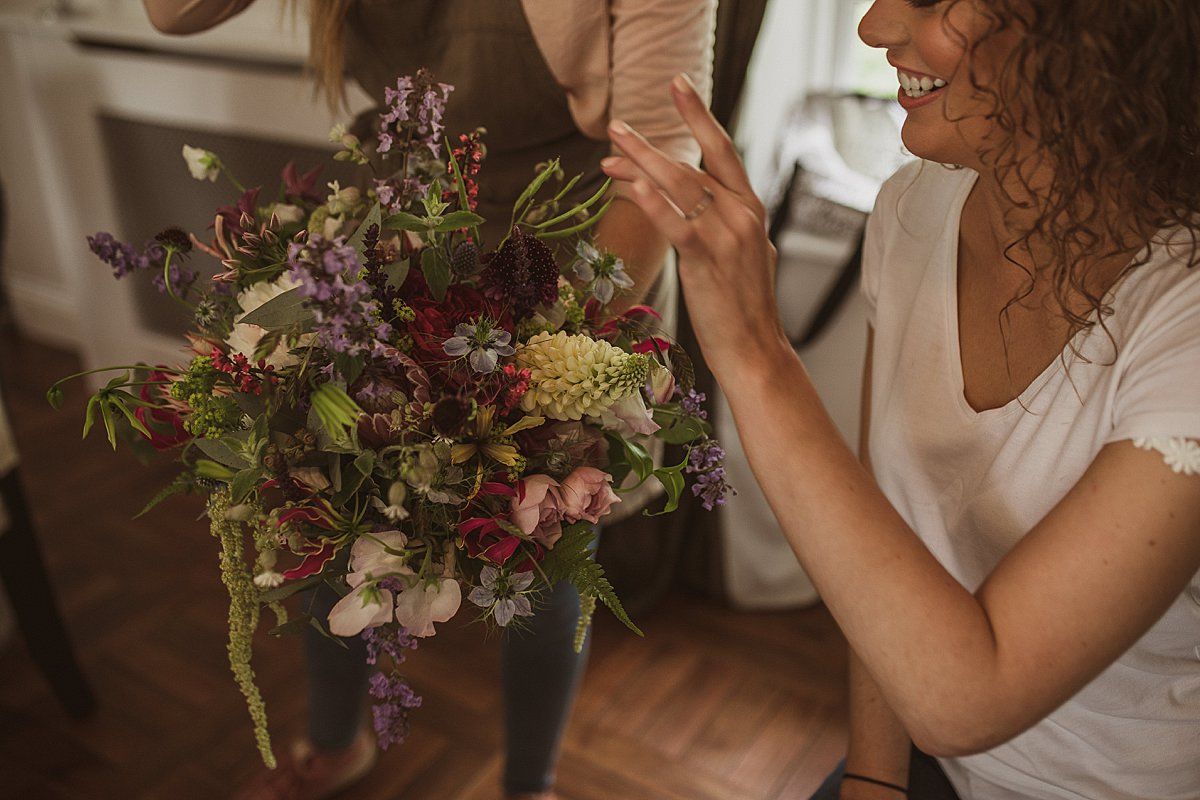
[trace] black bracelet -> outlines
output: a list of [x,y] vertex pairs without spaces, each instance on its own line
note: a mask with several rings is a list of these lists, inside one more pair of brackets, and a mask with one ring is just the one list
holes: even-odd
[[842,780],[855,780],[891,789],[899,792],[906,797],[908,796],[908,788],[903,786],[867,776],[847,772],[842,775]]

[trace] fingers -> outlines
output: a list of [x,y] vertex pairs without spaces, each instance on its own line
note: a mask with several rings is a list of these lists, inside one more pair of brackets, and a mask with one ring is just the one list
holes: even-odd
[[723,185],[742,197],[752,209],[756,211],[762,207],[753,190],[743,165],[731,138],[718,122],[687,76],[681,73],[671,83],[671,93],[677,108],[700,145],[706,170]]
[[650,179],[679,208],[686,211],[704,200],[705,194],[702,182],[698,179],[696,170],[690,170],[680,163],[668,157],[650,143],[639,133],[623,122],[615,119],[610,125],[610,135],[614,143],[642,173]]
[[698,240],[693,225],[682,217],[677,209],[651,181],[644,177],[639,177],[630,183],[630,197],[640,207],[647,217],[671,243],[682,253],[702,255],[698,249]]

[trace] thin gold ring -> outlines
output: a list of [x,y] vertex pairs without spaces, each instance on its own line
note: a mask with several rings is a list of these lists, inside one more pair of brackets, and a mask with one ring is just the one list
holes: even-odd
[[701,187],[704,193],[704,197],[688,212],[684,215],[684,219],[688,221],[692,221],[698,218],[710,208],[715,200],[715,196],[712,191],[705,187]]

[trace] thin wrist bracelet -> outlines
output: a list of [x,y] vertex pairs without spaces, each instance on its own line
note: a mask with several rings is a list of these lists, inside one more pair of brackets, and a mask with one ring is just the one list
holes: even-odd
[[842,775],[842,780],[855,780],[891,789],[901,793],[906,797],[908,796],[908,787],[900,785],[863,775],[847,772]]

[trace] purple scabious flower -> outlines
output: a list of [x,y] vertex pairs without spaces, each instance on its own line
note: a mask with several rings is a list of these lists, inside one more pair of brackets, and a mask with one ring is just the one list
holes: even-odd
[[386,109],[380,116],[380,132],[378,138],[378,152],[382,154],[409,153],[422,147],[428,148],[435,158],[439,158],[445,108],[450,93],[454,87],[434,80],[432,73],[422,69],[414,76],[398,77],[396,88],[385,88]]
[[682,395],[680,403],[683,411],[689,415],[704,420],[708,419],[708,412],[702,407],[707,398],[705,394],[694,389],[691,389]]
[[288,262],[291,276],[299,284],[298,291],[314,314],[316,322],[315,330],[319,342],[332,351],[352,355],[381,353],[392,331],[390,325],[383,321],[378,303],[373,299],[370,285],[358,279],[362,267],[354,248],[346,245],[344,236],[330,240],[312,233],[305,242],[292,242],[288,249]]
[[412,709],[420,707],[423,699],[412,690],[410,685],[394,672],[390,675],[378,672],[370,677],[369,688],[370,695],[380,701],[373,705],[373,722],[379,748],[387,750],[391,745],[403,743],[409,731],[408,713]]
[[[379,626],[365,629],[361,635],[366,645],[367,655],[366,661],[370,665],[375,665],[381,652],[391,658],[394,664],[402,663],[405,659],[404,650],[414,650],[418,648],[419,640],[409,635],[406,629],[401,626],[394,628],[390,626]],[[385,586],[391,578],[381,582],[381,588],[395,589],[395,586]]]
[[726,470],[724,466],[725,452],[715,439],[707,439],[690,449],[685,472],[696,476],[692,489],[694,495],[700,498],[703,508],[709,511],[726,503],[728,496],[737,493],[726,481]]

